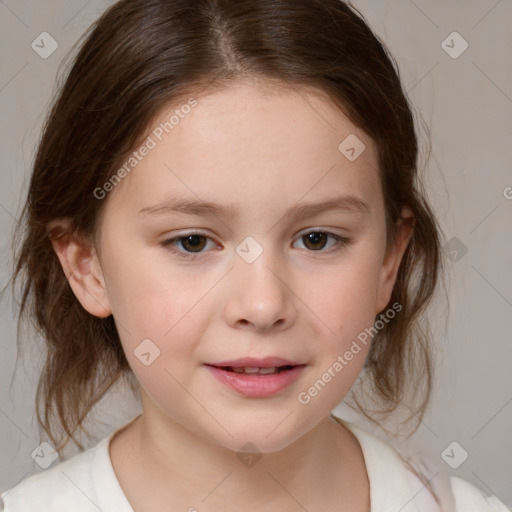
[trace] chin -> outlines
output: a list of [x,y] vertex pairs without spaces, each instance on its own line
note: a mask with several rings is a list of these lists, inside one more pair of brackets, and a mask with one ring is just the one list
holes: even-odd
[[306,426],[293,423],[293,413],[287,420],[283,421],[286,416],[281,413],[267,416],[264,420],[259,414],[259,418],[246,416],[242,418],[235,418],[230,423],[227,419],[224,423],[226,430],[222,429],[216,423],[213,432],[210,425],[208,438],[217,444],[237,453],[248,451],[263,453],[273,453],[281,451],[305,434],[309,430]]
[[266,433],[256,432],[252,429],[247,429],[246,433],[242,433],[232,438],[228,436],[223,439],[218,439],[217,443],[225,448],[234,452],[241,457],[244,453],[263,454],[277,453],[283,450],[295,441],[298,436],[293,436],[279,435],[266,437]]

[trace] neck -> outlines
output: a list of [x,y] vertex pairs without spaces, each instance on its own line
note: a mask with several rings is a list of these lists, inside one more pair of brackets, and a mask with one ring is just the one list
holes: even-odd
[[[279,507],[285,510],[298,510],[302,507],[308,510],[340,510],[340,503],[354,504],[354,510],[359,510],[355,504],[366,503],[359,509],[364,510],[369,499],[369,490],[362,495],[361,475],[364,475],[364,488],[368,484],[364,460],[357,440],[346,428],[330,417],[325,418],[311,430],[278,452],[259,454],[239,454],[196,434],[167,416],[142,414],[132,425],[133,448],[137,454],[139,472],[156,491],[161,501],[173,504],[185,510],[204,509],[221,510],[274,510]],[[335,495],[337,503],[333,503]]]

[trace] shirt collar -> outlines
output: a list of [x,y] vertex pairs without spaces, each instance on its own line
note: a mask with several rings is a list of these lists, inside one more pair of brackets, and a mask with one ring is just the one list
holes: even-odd
[[331,414],[332,418],[347,428],[356,438],[361,446],[368,476],[370,491],[371,512],[418,512],[410,486],[405,467],[401,458],[394,448],[375,436],[356,425]]
[[[370,433],[353,423],[331,415],[332,418],[347,428],[356,438],[362,450],[368,476],[370,491],[371,512],[418,512],[409,484],[406,471],[401,458],[394,448]],[[100,510],[116,510],[116,512],[134,512],[121,487],[114,470],[109,451],[110,442],[116,434],[138,418],[137,416],[127,424],[115,430],[98,444],[91,469],[93,482]]]

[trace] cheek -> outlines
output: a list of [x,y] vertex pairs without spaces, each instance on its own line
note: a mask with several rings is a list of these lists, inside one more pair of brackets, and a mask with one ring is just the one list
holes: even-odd
[[363,329],[373,324],[375,318],[374,310],[379,274],[379,259],[375,256],[376,252],[374,247],[362,248],[349,254],[344,261],[324,274],[316,274],[314,280],[315,286],[307,289],[301,297],[308,297],[304,302],[314,304],[315,312],[326,325],[327,332],[331,334],[343,332],[343,338],[355,336]]
[[204,304],[198,303],[201,295],[192,285],[186,286],[178,279],[167,280],[162,278],[154,268],[132,273],[129,283],[119,287],[118,318],[124,318],[127,329],[118,327],[123,348],[130,366],[141,385],[159,403],[165,404],[169,410],[175,409],[185,397],[182,386],[189,387],[190,372],[197,358],[196,351],[203,327],[200,320],[207,317]]
[[318,285],[310,289],[308,300],[320,321],[322,328],[321,339],[315,341],[317,356],[316,367],[309,380],[307,388],[303,389],[302,403],[314,403],[320,412],[334,408],[346,395],[355,382],[363,367],[371,345],[373,328],[375,320],[374,308],[380,264],[377,247],[369,245],[358,248],[348,255],[343,264],[338,265],[335,271],[329,271],[325,276],[315,279]]
[[204,328],[201,321],[208,317],[207,310],[208,300],[201,301],[201,297],[206,293],[211,286],[202,285],[196,280],[188,278],[186,269],[169,276],[169,270],[156,263],[149,264],[134,256],[117,260],[108,293],[112,298],[113,314],[121,340],[122,346],[129,364],[140,383],[153,394],[165,389],[165,396],[180,396],[181,389],[178,383],[187,381],[190,362],[196,359],[197,340],[201,340],[201,332]]
[[314,293],[310,293],[307,300],[313,305],[317,325],[323,326],[314,341],[315,367],[298,397],[300,405],[310,407],[319,415],[326,414],[340,403],[345,398],[357,379],[365,363],[371,344],[371,330],[375,321],[374,309],[376,286],[376,261],[371,258],[354,257],[350,265],[341,265],[336,273],[331,272],[328,278],[319,280]]
[[108,293],[114,316],[132,335],[137,337],[164,336],[180,321],[185,319],[200,299],[204,287],[199,278],[184,265],[180,266],[171,263],[164,249],[152,247],[133,248],[136,243],[124,244],[120,243],[110,247],[112,257],[108,263]]

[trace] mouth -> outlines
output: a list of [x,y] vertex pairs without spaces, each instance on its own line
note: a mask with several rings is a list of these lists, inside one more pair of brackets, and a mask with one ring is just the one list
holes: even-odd
[[231,360],[225,360],[207,363],[207,365],[234,371],[241,369],[243,370],[248,369],[248,373],[255,373],[254,369],[258,370],[261,369],[277,369],[298,366],[303,366],[303,364],[297,361],[276,356],[268,356],[263,358],[251,357],[244,357]]
[[290,365],[266,367],[240,367],[226,366],[206,365],[209,366],[213,366],[222,370],[239,374],[257,375],[265,375],[278,374],[292,369],[296,366],[306,366],[304,365]]
[[304,371],[306,364],[287,364],[291,362],[282,359],[278,360],[276,358],[270,361],[260,360],[259,364],[255,364],[254,360],[248,361],[247,359],[234,361],[229,364],[226,362],[211,364],[205,364],[205,366],[216,380],[239,395],[251,398],[267,398],[275,396],[282,392],[293,384],[300,378]]

